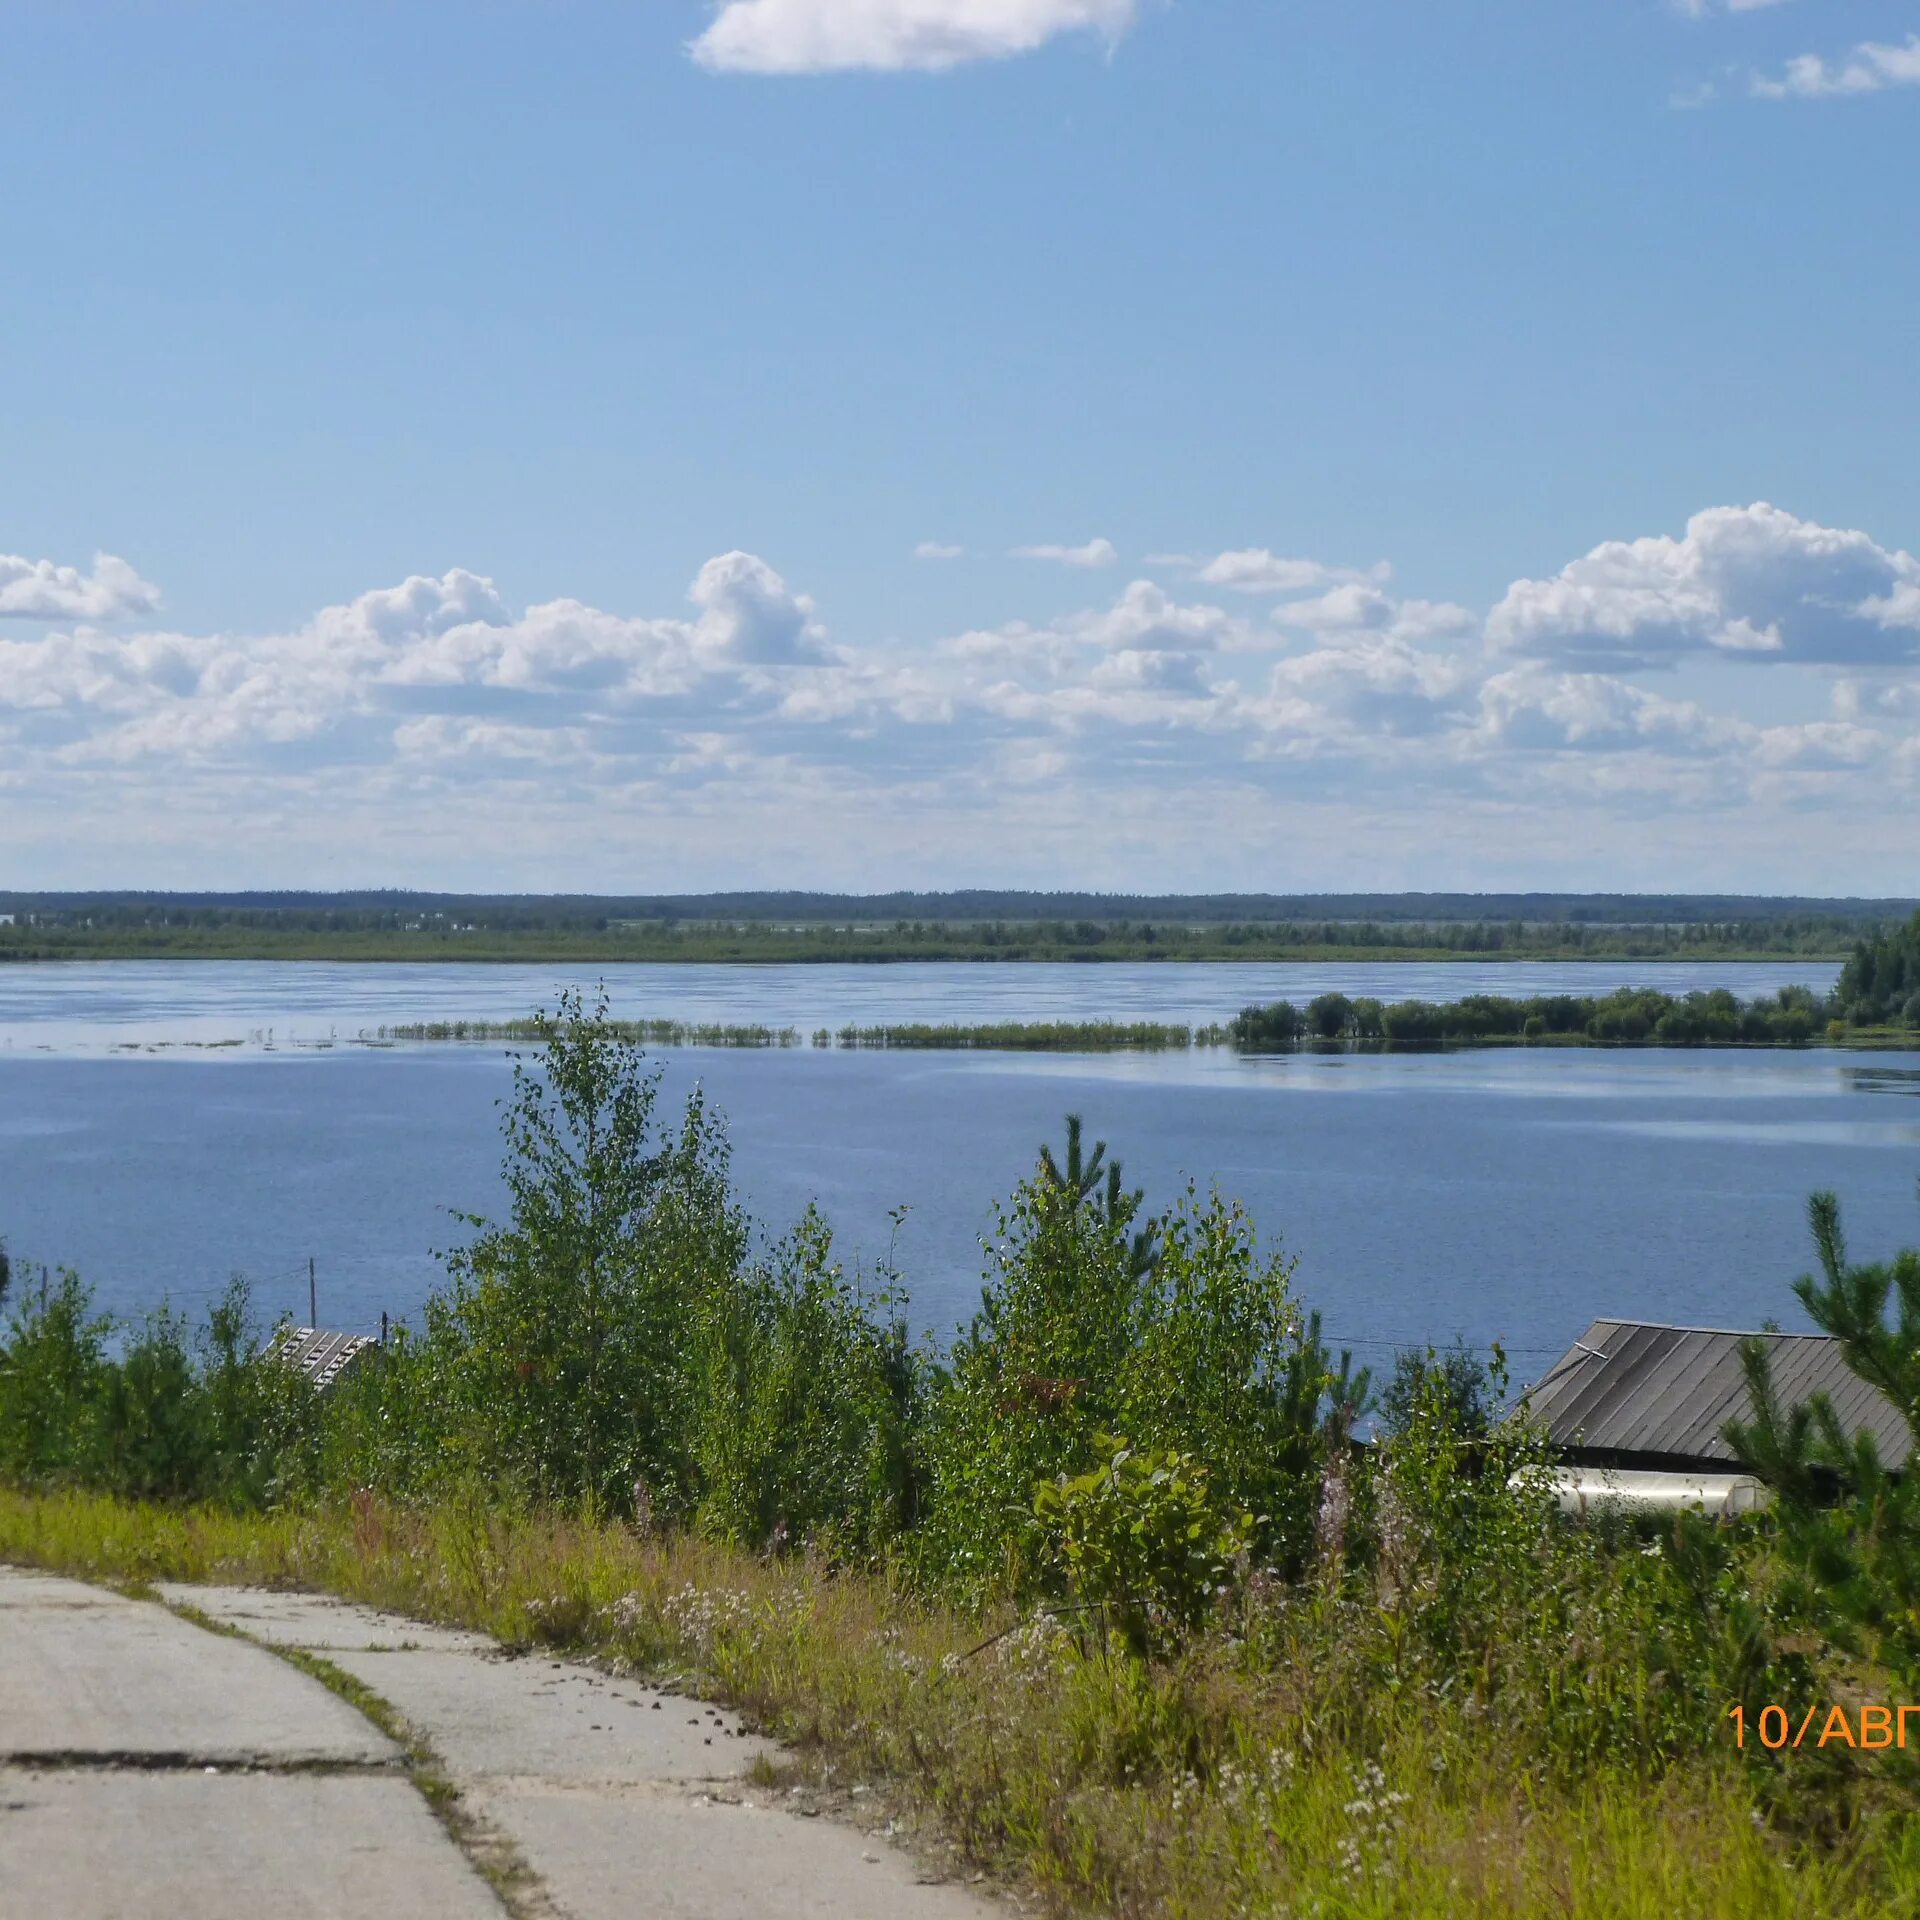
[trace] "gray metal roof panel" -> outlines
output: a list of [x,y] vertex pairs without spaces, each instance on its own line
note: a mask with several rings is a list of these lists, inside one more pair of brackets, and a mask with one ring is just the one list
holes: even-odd
[[1817,1334],[1761,1334],[1598,1319],[1531,1392],[1530,1409],[1560,1443],[1598,1450],[1732,1460],[1720,1431],[1728,1420],[1749,1418],[1751,1407],[1739,1351],[1744,1340],[1756,1337],[1769,1344],[1775,1392],[1783,1406],[1799,1404],[1818,1392],[1829,1396],[1845,1432],[1871,1431],[1888,1461],[1903,1461],[1914,1441],[1899,1410],[1848,1368],[1839,1341]]

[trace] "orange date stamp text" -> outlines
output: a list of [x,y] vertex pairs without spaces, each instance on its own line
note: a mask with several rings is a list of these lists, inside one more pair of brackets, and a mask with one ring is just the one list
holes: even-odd
[[1727,1709],[1737,1747],[1745,1748],[1751,1740],[1768,1751],[1839,1746],[1862,1750],[1907,1749],[1912,1728],[1912,1743],[1920,1748],[1920,1705],[1817,1703],[1795,1712],[1779,1704],[1768,1704],[1752,1716],[1737,1702]]

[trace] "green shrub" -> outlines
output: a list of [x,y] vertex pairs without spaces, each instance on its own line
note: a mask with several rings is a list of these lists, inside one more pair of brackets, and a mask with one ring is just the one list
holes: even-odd
[[1100,1433],[1126,1432],[1143,1448],[1194,1452],[1215,1466],[1223,1500],[1261,1516],[1253,1545],[1264,1560],[1293,1569],[1308,1556],[1322,1458],[1330,1429],[1348,1424],[1367,1384],[1329,1362],[1316,1317],[1304,1314],[1291,1291],[1292,1262],[1262,1253],[1244,1210],[1191,1189],[1142,1236],[1133,1226],[1140,1197],[1072,1177],[1073,1155],[1064,1172],[1047,1156],[999,1217],[980,1311],[930,1385],[925,1429],[922,1521],[913,1547],[920,1566],[938,1584],[983,1592],[1029,1585],[1044,1560],[1031,1503],[1033,1486],[1081,1470]]
[[251,1319],[245,1282],[235,1280],[191,1343],[185,1319],[163,1304],[131,1332],[92,1310],[90,1289],[65,1271],[48,1295],[23,1302],[0,1349],[0,1474],[23,1485],[86,1484],[137,1497],[260,1506],[311,1483],[318,1432],[318,1399],[307,1382],[276,1362]]
[[1119,1437],[1094,1435],[1097,1463],[1090,1471],[1039,1483],[1032,1503],[1049,1559],[1060,1571],[1078,1609],[1084,1610],[1083,1631],[1095,1622],[1138,1658],[1168,1652],[1201,1625],[1228,1587],[1237,1561],[1249,1551],[1256,1521],[1252,1513],[1222,1513],[1211,1496],[1209,1472],[1187,1453],[1136,1451]]
[[850,1550],[870,1551],[895,1538],[911,1521],[916,1503],[911,1439],[918,1412],[919,1374],[902,1319],[880,1320],[889,1295],[860,1296],[832,1259],[831,1234],[811,1209],[793,1236],[765,1262],[718,1293],[700,1340],[704,1358],[696,1457],[701,1479],[700,1529],[736,1545],[831,1540]]
[[1329,992],[1316,997],[1309,1006],[1307,1018],[1316,1037],[1329,1040],[1339,1038],[1348,1031],[1353,1021],[1354,1005],[1343,993]]
[[1121,1424],[1120,1376],[1135,1341],[1137,1306],[1145,1279],[1134,1257],[1130,1226],[1139,1197],[1126,1195],[1119,1210],[1101,1204],[1093,1191],[1044,1160],[996,1216],[981,1307],[932,1381],[924,1442],[926,1517],[916,1549],[922,1568],[940,1583],[981,1591],[1024,1585],[1036,1573],[1038,1540],[1031,1505],[1033,1486],[1084,1461],[1095,1432]]
[[1273,1051],[1294,1048],[1308,1031],[1308,1018],[1296,1005],[1286,1000],[1263,1006],[1248,1006],[1236,1014],[1229,1027],[1232,1044],[1242,1051]]
[[93,1311],[90,1293],[73,1271],[63,1269],[50,1290],[27,1294],[15,1311],[0,1358],[0,1473],[22,1485],[102,1484],[111,1456],[111,1432],[106,1398],[113,1369],[106,1353],[111,1320]]

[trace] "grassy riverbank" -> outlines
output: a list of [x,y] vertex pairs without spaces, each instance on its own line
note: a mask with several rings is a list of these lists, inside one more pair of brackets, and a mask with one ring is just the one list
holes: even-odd
[[[1821,1836],[1785,1765],[1756,1766],[1704,1737],[1692,1761],[1549,1750],[1545,1722],[1577,1741],[1564,1693],[1542,1692],[1483,1715],[1432,1681],[1390,1692],[1390,1623],[1327,1592],[1267,1604],[1252,1630],[1214,1632],[1150,1666],[1081,1651],[1066,1632],[1010,1606],[979,1613],[923,1600],[886,1575],[831,1567],[809,1556],[770,1559],[686,1536],[646,1540],[629,1528],[452,1505],[406,1510],[368,1499],[309,1512],[256,1515],[165,1508],[85,1494],[0,1494],[0,1557],[97,1579],[243,1581],[306,1587],[683,1681],[796,1744],[809,1772],[869,1788],[980,1869],[1038,1896],[1047,1911],[1146,1920],[1277,1913],[1426,1920],[1563,1914],[1598,1920],[1730,1915],[1776,1920],[1877,1920],[1920,1899],[1920,1863],[1908,1819],[1883,1788],[1864,1789],[1843,1835]],[[1560,1674],[1590,1700],[1621,1690],[1580,1669],[1618,1637],[1594,1617]],[[1838,1788],[1825,1777],[1810,1792],[1830,1811]]]

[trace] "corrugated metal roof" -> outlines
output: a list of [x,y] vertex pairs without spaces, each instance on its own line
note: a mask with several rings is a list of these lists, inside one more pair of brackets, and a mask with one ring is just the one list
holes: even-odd
[[1738,1349],[1754,1337],[1769,1345],[1775,1394],[1784,1408],[1825,1392],[1848,1433],[1871,1432],[1886,1463],[1904,1463],[1914,1441],[1900,1410],[1847,1367],[1841,1342],[1826,1335],[1739,1332],[1598,1319],[1530,1391],[1528,1407],[1560,1446],[1596,1452],[1681,1457],[1703,1461],[1735,1461],[1720,1432],[1727,1420],[1751,1418],[1751,1403]]
[[274,1354],[284,1364],[307,1377],[321,1392],[329,1389],[353,1365],[379,1344],[368,1336],[307,1327],[293,1327],[275,1345]]

